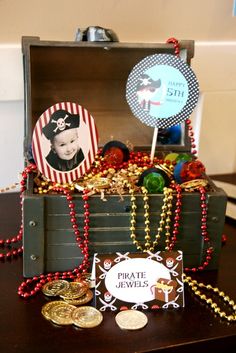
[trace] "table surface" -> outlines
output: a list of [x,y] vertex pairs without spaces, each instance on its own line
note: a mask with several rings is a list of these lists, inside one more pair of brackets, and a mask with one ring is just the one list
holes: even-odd
[[[84,353],[91,352],[105,353],[110,352],[116,353],[153,352],[165,351],[170,352],[198,352],[200,348],[204,352],[215,349],[226,351],[230,348],[236,348],[236,323],[228,323],[219,319],[209,308],[190,293],[186,287],[185,296],[186,308],[167,310],[161,310],[147,313],[148,323],[146,327],[137,331],[131,331],[121,330],[115,323],[115,312],[105,312],[102,324],[96,328],[86,329],[80,329],[73,326],[62,327],[57,326],[46,320],[41,314],[41,309],[46,300],[42,293],[29,300],[24,300],[17,295],[17,288],[23,280],[22,273],[22,257],[10,261],[0,262],[0,348],[1,352],[11,353],[15,352],[19,353],[66,352],[71,353],[80,352]],[[206,271],[195,276],[198,280],[215,285],[236,301],[236,268],[235,264],[236,244],[236,222],[226,219],[224,232],[227,236],[226,244],[222,247],[219,271]],[[17,234],[21,220],[20,200],[18,193],[0,194],[0,238],[4,239]]]

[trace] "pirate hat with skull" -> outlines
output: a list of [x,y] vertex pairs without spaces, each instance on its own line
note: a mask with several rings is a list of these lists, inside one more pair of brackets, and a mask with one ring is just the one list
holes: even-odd
[[56,135],[66,130],[72,129],[74,128],[78,128],[80,124],[80,116],[75,114],[72,114],[65,110],[56,110],[50,117],[48,124],[43,127],[42,130],[43,133],[48,140],[52,140]]
[[155,81],[151,77],[146,74],[142,74],[138,79],[137,88],[138,92],[140,90],[146,89],[145,90],[149,89],[150,90],[154,90],[158,89],[161,85],[161,80],[159,79]]

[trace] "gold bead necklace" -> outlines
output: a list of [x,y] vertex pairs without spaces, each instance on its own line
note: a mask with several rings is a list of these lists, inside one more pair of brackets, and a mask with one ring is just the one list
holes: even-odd
[[0,193],[4,193],[14,189],[18,186],[20,185],[18,184],[20,183],[16,182],[11,185],[7,186],[3,188],[0,188]]
[[[183,279],[185,284],[186,283],[196,296],[200,297],[199,298],[213,309],[214,313],[222,318],[230,322],[235,321],[236,321],[236,305],[234,301],[222,291],[221,291],[216,287],[211,286],[210,284],[206,285],[204,283],[198,282],[190,277],[183,274]],[[200,291],[201,288],[212,293],[217,296],[224,301],[226,305],[232,309],[233,313],[231,315],[227,315],[226,312],[221,310],[221,309],[216,302],[214,302],[212,298],[208,297]]]
[[132,188],[130,188],[129,192],[131,195],[131,217],[130,224],[131,222],[130,230],[131,232],[130,237],[138,250],[145,252],[149,251],[153,252],[158,244],[161,237],[161,234],[165,228],[166,242],[165,250],[169,250],[170,238],[171,235],[170,230],[171,217],[172,213],[173,195],[173,189],[165,187],[163,190],[164,197],[163,198],[163,202],[158,229],[157,228],[157,233],[155,236],[155,240],[151,243],[150,229],[149,224],[150,226],[149,208],[148,199],[149,201],[148,193],[147,189],[142,185],[141,190],[143,195],[144,209],[144,216],[145,222],[144,220],[145,228],[144,227],[145,234],[145,238],[144,236],[145,242],[143,247],[139,241],[138,241],[135,233],[136,227],[135,228],[136,222],[136,211],[137,207],[136,202],[136,197]]

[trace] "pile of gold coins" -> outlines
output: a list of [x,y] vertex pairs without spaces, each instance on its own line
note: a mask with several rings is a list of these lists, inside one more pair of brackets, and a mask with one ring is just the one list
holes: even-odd
[[[42,288],[42,292],[49,297],[60,297],[60,300],[53,300],[46,303],[42,308],[41,312],[45,319],[50,320],[52,323],[63,326],[68,325],[74,325],[81,328],[92,328],[100,325],[103,320],[103,316],[101,312],[92,306],[85,305],[93,299],[93,294],[90,288],[91,286],[91,282],[81,281],[69,282],[65,280],[56,280],[46,283]],[[116,324],[123,330],[138,330],[146,326],[148,321],[147,316],[143,313],[137,310],[125,310],[116,314],[115,319]]]
[[41,312],[44,317],[45,318],[58,325],[74,325],[81,328],[90,328],[98,326],[103,321],[103,316],[100,311],[93,307],[85,305],[93,299],[93,294],[89,286],[89,284],[84,281],[79,282],[69,282],[65,280],[54,280],[45,284],[42,289],[43,294],[49,297],[60,297],[60,300],[56,300],[50,301],[43,306]]

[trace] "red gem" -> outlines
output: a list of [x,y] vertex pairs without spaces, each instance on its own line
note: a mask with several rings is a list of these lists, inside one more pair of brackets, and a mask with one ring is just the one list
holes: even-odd
[[110,147],[104,154],[104,160],[111,165],[121,164],[123,162],[124,158],[124,154],[121,148],[113,146],[114,147]]

